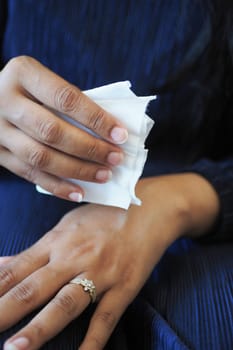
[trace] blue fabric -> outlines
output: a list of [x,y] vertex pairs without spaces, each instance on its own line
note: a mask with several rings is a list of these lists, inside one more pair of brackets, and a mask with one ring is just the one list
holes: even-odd
[[[169,248],[139,295],[126,312],[109,342],[108,349],[168,349],[229,350],[233,348],[233,256],[232,252],[233,214],[232,107],[232,73],[231,42],[225,34],[224,24],[231,10],[224,12],[225,2],[213,1],[211,9],[207,1],[165,0],[113,1],[42,0],[37,2],[31,0],[0,0],[1,9],[0,16],[1,62],[5,63],[12,57],[24,54],[34,57],[71,82],[84,89],[120,80],[130,79],[135,93],[146,94],[158,93],[158,100],[151,103],[148,113],[157,122],[148,140],[149,158],[143,176],[186,171],[197,171],[208,179],[218,191],[222,205],[222,212],[215,230],[208,235],[209,245],[187,240],[179,240]],[[28,247],[36,241],[60,219],[74,204],[37,193],[34,186],[2,169],[0,175],[0,255],[14,254]],[[72,323],[57,337],[42,349],[59,350],[76,349],[84,334],[93,308],[89,308],[80,319]],[[15,327],[0,335],[0,343],[29,320],[30,316]]]
[[137,1],[136,7],[134,1],[122,1],[117,5],[112,1],[97,0],[93,6],[93,0],[86,0],[82,2],[72,1],[65,5],[63,0],[42,0],[36,6],[34,0],[10,1],[0,0],[1,9],[7,8],[1,22],[4,37],[2,43],[2,60],[5,64],[10,58],[20,55],[33,56],[59,74],[82,89],[86,89],[112,82],[127,79],[131,81],[135,92],[141,94],[149,94],[158,93],[158,99],[150,104],[149,114],[157,122],[147,142],[150,152],[144,175],[170,172],[195,171],[206,177],[216,189],[224,209],[221,216],[221,224],[218,228],[217,240],[233,239],[228,227],[233,225],[232,205],[233,183],[232,135],[233,131],[232,113],[233,89],[232,83],[233,77],[232,61],[233,45],[231,38],[226,35],[226,24],[232,19],[233,7],[228,1],[200,1],[173,0],[170,2],[161,0],[153,1]]

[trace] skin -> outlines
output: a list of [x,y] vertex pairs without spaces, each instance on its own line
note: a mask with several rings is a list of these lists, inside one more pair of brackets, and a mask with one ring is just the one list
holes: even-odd
[[[77,194],[84,194],[80,187],[62,180],[61,178],[73,178],[88,181],[102,183],[108,181],[111,177],[111,167],[121,163],[123,159],[123,152],[117,145],[125,142],[127,138],[127,130],[114,117],[102,109],[87,97],[75,86],[69,83],[51,71],[31,57],[22,56],[12,59],[0,73],[0,165],[28,180],[39,185],[48,191],[59,197],[71,200],[81,199]],[[92,136],[58,117],[55,112],[62,113],[81,123],[99,135],[101,140]]]
[[[60,222],[38,242],[26,251],[1,263],[0,270],[0,331],[7,329],[40,305],[44,305],[43,310],[26,326],[6,342],[4,350],[8,350],[6,345],[17,345],[17,349],[39,349],[46,341],[54,336],[68,324],[82,313],[90,302],[89,296],[81,286],[67,283],[76,276],[93,280],[96,286],[98,301],[98,305],[92,317],[87,334],[80,348],[82,350],[98,350],[103,349],[113,330],[128,305],[136,296],[168,246],[178,238],[185,235],[195,237],[205,234],[215,223],[218,216],[220,204],[216,192],[206,180],[197,174],[188,174],[168,175],[140,180],[136,188],[137,194],[142,200],[142,206],[131,206],[128,211],[117,208],[97,205],[86,205],[72,211],[62,218]],[[15,313],[8,313],[9,308]]]

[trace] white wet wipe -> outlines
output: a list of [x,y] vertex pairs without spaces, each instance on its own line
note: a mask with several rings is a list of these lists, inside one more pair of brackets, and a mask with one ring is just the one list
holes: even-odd
[[[126,126],[129,135],[126,142],[120,146],[124,152],[124,159],[121,164],[112,168],[112,176],[111,180],[104,184],[100,184],[73,179],[68,180],[81,186],[85,192],[83,200],[85,202],[95,203],[119,207],[126,209],[132,204],[141,205],[141,200],[135,196],[135,186],[142,173],[147,156],[148,151],[145,147],[145,141],[154,123],[152,119],[147,116],[146,111],[149,102],[157,97],[155,96],[136,96],[130,88],[131,86],[130,81],[123,81],[84,91],[85,94],[103,108],[114,116]],[[96,135],[79,123],[66,116],[62,115],[60,117],[80,128],[85,130],[90,133]],[[38,191],[45,194],[51,194],[38,186],[36,186]]]

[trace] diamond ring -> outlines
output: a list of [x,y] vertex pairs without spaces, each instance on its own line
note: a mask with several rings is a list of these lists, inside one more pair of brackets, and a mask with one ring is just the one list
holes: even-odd
[[69,283],[74,284],[80,285],[82,286],[84,291],[87,292],[88,292],[89,295],[92,303],[94,303],[96,299],[96,288],[92,280],[89,280],[85,278],[84,279],[77,277],[76,277],[69,282]]

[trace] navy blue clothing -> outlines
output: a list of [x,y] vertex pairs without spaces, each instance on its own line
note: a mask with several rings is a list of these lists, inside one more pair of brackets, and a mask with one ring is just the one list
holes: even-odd
[[[32,0],[0,0],[0,37],[2,41],[0,58],[2,67],[12,57],[23,55],[33,56],[51,69],[82,89],[86,89],[121,80],[131,80],[134,91],[141,95],[158,93],[158,99],[150,104],[148,113],[155,121],[155,125],[147,141],[149,155],[143,176],[189,171],[199,172],[212,183],[219,195],[221,202],[221,214],[214,230],[206,235],[207,246],[188,240],[179,240],[170,247],[148,281],[140,294],[126,312],[108,345],[109,349],[225,349],[233,349],[233,256],[232,252],[233,226],[233,148],[232,135],[233,131],[232,106],[233,96],[232,42],[225,31],[226,25],[230,25],[231,8],[225,8],[225,2],[213,1],[211,7],[206,1],[166,0],[111,1],[43,0],[36,2]],[[1,169],[0,182],[0,255],[14,254],[31,245],[56,223],[60,217],[76,205],[36,193],[34,186]],[[75,349],[85,332],[91,307],[81,318],[73,323],[43,349]],[[12,328],[0,336],[0,343],[14,331]]]

